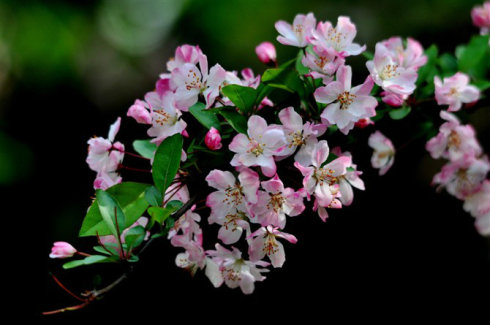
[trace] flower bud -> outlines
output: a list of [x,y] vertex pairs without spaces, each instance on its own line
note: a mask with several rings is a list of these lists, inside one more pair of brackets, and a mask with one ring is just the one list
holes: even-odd
[[370,125],[374,125],[374,122],[369,118],[363,118],[359,120],[355,123],[356,128],[357,127],[362,129]]
[[260,61],[266,64],[267,64],[271,62],[275,62],[276,60],[277,55],[276,54],[276,50],[273,44],[269,42],[263,42],[257,46],[255,50],[258,57]]
[[150,113],[146,108],[143,101],[137,99],[134,104],[130,107],[127,113],[127,116],[134,118],[138,123],[143,124],[150,124],[152,123],[152,119]]
[[52,247],[51,252],[49,256],[51,258],[68,258],[73,256],[77,251],[72,245],[66,242],[55,242]]
[[221,137],[219,131],[213,127],[211,127],[211,128],[207,133],[204,141],[207,147],[211,150],[219,150],[222,146],[221,141]]
[[477,6],[472,9],[471,14],[472,20],[474,25],[481,28],[490,28],[490,2],[486,2],[481,6]]

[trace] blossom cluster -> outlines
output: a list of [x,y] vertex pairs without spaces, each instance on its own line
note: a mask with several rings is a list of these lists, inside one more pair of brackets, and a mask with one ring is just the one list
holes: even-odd
[[[351,153],[331,144],[330,134],[340,131],[342,138],[356,128],[366,128],[382,117],[378,106],[383,104],[385,112],[400,112],[414,104],[420,69],[429,62],[422,45],[413,38],[392,37],[377,43],[374,52],[366,63],[366,76],[361,84],[352,86],[353,72],[348,63],[349,57],[362,54],[367,47],[354,42],[358,30],[348,17],[339,16],[335,27],[330,21],[318,22],[312,13],[296,15],[292,23],[277,21],[278,43],[300,48],[297,65],[288,78],[267,84],[265,72],[262,78],[247,67],[239,73],[225,70],[219,63],[209,68],[207,57],[198,45],[177,46],[174,57],[166,63],[166,72],[160,74],[154,89],[133,102],[126,115],[145,127],[149,139],[143,141],[138,155],[127,152],[123,144],[114,140],[121,126],[121,118],[111,125],[107,138],[95,137],[88,141],[89,149],[86,162],[97,174],[93,185],[98,194],[87,215],[100,221],[95,227],[92,220],[85,234],[97,236],[100,251],[108,251],[107,262],[117,258],[131,262],[137,259],[135,249],[152,236],[167,237],[172,246],[182,249],[176,257],[175,264],[193,274],[201,269],[215,287],[240,288],[244,294],[253,293],[256,282],[264,280],[269,269],[282,267],[286,259],[285,246],[296,243],[299,238],[285,230],[290,221],[310,208],[324,223],[328,218],[330,209],[340,209],[353,203],[354,189],[365,190],[365,185]],[[429,77],[434,98],[439,105],[449,105],[439,116],[446,121],[426,146],[433,158],[445,158],[448,162],[432,181],[465,203],[464,208],[476,218],[476,225],[481,234],[490,234],[490,181],[485,179],[490,165],[470,125],[462,125],[453,112],[480,99],[480,91],[469,83],[469,75],[459,72],[447,78]],[[388,137],[376,129],[368,138],[367,145],[373,149],[371,164],[382,176],[394,165],[395,147]],[[151,165],[154,184],[133,184],[123,181],[121,170],[130,169],[123,160],[127,155],[138,156]],[[275,68],[266,71],[269,79],[292,71],[278,65],[275,47],[271,42],[263,42],[254,49],[260,61]],[[67,258],[75,254],[92,257],[86,264],[98,260],[89,254],[79,252],[68,243],[56,242],[50,257]],[[277,89],[296,94],[298,101],[276,104],[268,96]],[[216,226],[217,236],[211,249],[206,248],[203,221]],[[488,29],[488,4],[472,13],[476,25]],[[203,157],[219,157],[220,161],[213,167],[199,168],[198,153]],[[191,177],[202,177],[208,188],[192,188]],[[116,187],[128,184],[135,191],[121,191],[125,197],[118,201]],[[300,85],[300,91],[286,82],[294,78]],[[187,127],[201,123],[203,129]]]
[[434,176],[433,180],[433,184],[437,184],[440,189],[445,188],[449,194],[459,199],[464,201],[464,209],[469,212],[476,218],[475,226],[482,235],[486,235],[490,234],[490,205],[488,204],[490,197],[486,176],[490,168],[490,163],[487,156],[483,154],[483,151],[476,137],[474,128],[470,125],[462,125],[457,117],[453,114],[446,111],[442,110],[439,115],[445,122],[440,126],[438,134],[427,142],[426,148],[434,159],[442,158],[447,160],[447,163],[442,167],[441,171]]

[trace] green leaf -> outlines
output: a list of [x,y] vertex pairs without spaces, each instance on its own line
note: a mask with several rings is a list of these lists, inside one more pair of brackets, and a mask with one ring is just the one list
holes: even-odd
[[234,108],[227,108],[219,111],[219,112],[227,121],[231,126],[234,129],[238,132],[241,133],[247,134],[247,121],[245,117],[237,112]]
[[400,108],[395,108],[390,110],[389,112],[389,116],[394,120],[400,120],[406,117],[411,111],[411,107],[409,106],[403,106]]
[[113,196],[103,190],[96,190],[96,198],[98,202],[99,211],[101,215],[103,220],[113,236],[118,238],[118,228],[121,233],[123,228],[125,224],[125,216],[120,206]]
[[257,97],[257,93],[254,88],[233,84],[231,84],[222,88],[221,92],[232,101],[241,112],[245,114],[249,114],[254,106]]
[[362,55],[368,60],[372,60],[374,59],[374,55],[373,53],[368,51],[364,51],[363,53],[362,51]]
[[[133,224],[145,211],[149,205],[146,199],[146,189],[152,186],[147,184],[132,182],[124,182],[113,186],[105,191],[112,196],[117,201],[123,212],[125,217],[125,224],[120,224],[120,231],[122,231]],[[79,235],[80,237],[100,235],[101,236],[113,234],[111,230],[103,219],[99,209],[98,199],[96,198],[89,209],[84,219]]]
[[159,207],[149,207],[148,209],[148,213],[155,222],[155,223],[162,224],[170,215],[173,211],[172,209]]
[[220,122],[216,114],[216,112],[207,110],[204,104],[200,102],[198,102],[189,108],[189,112],[204,126],[208,129],[212,129],[210,128],[213,127],[218,130],[220,130]]
[[88,265],[98,263],[102,263],[115,261],[111,258],[106,256],[100,255],[92,255],[80,260],[75,260],[64,264],[63,267],[65,269],[69,269],[84,265]]
[[179,209],[183,206],[182,202],[177,200],[173,200],[169,202],[168,202],[166,206],[164,208],[160,207],[149,207],[148,209],[148,213],[156,223],[161,224],[163,224],[169,216]]
[[357,170],[355,168],[351,167],[347,167],[346,170],[348,172],[354,172]]
[[152,174],[155,185],[162,194],[163,195],[168,187],[176,176],[180,163],[183,144],[183,138],[181,134],[175,134],[165,139],[159,146],[156,151],[152,170]]
[[309,68],[305,67],[302,62],[302,60],[304,56],[303,50],[300,50],[298,53],[295,65],[295,67],[297,71],[300,75],[304,75],[309,73],[310,72]]
[[425,54],[428,58],[427,63],[418,70],[418,78],[416,82],[417,86],[424,82],[433,83],[433,77],[437,74],[437,70],[435,66],[437,60],[438,50],[437,46],[433,44],[426,51],[425,49]]
[[458,62],[456,58],[451,54],[447,53],[443,53],[440,57],[439,56],[438,63],[441,68],[443,76],[446,76],[451,75],[457,72],[458,68]]
[[154,157],[154,154],[157,148],[157,146],[155,143],[151,143],[150,139],[146,140],[135,140],[133,143],[133,147],[136,152],[140,155],[146,158],[151,159]]
[[480,77],[485,75],[485,70],[486,60],[488,60],[485,55],[487,52],[489,47],[488,43],[489,39],[489,35],[477,35],[473,36],[468,45],[460,50],[458,61],[459,70],[463,72],[467,73],[474,77]]
[[163,203],[163,194],[159,192],[159,190],[154,186],[149,186],[145,191],[145,199],[148,203],[149,205],[154,206],[161,206]]
[[125,243],[128,247],[128,251],[129,251],[134,248],[139,246],[143,242],[146,235],[146,231],[144,227],[142,226],[137,226],[128,230],[125,236]]
[[112,255],[118,255],[118,254],[117,250],[112,249],[106,245],[105,246],[104,244],[105,248],[101,246],[94,246],[93,249],[98,252],[104,254],[111,256]]

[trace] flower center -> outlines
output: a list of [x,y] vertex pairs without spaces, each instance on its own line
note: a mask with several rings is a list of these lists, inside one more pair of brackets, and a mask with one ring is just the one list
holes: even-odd
[[241,281],[240,271],[239,273],[239,271],[234,269],[235,268],[226,268],[222,271],[223,273],[223,277],[228,280],[231,281]]
[[329,185],[333,185],[337,183],[338,182],[338,178],[332,175],[336,172],[334,170],[325,168],[319,168],[315,170],[314,177],[321,186],[325,183]]
[[448,143],[450,147],[459,148],[459,147],[461,144],[461,139],[457,133],[453,129],[450,134],[448,138]]
[[243,189],[241,185],[240,184],[236,184],[234,185],[236,186],[225,189],[225,198],[222,203],[227,203],[228,205],[233,204],[234,206],[238,206],[242,203],[243,199]]
[[303,25],[299,24],[298,24],[294,26],[294,31],[298,38],[302,38],[304,28]]
[[282,206],[285,200],[285,198],[280,194],[282,193],[278,193],[272,194],[274,193],[269,193],[270,197],[269,202],[267,205],[268,210],[269,209],[273,209],[275,213],[277,213],[282,210]]
[[278,250],[278,245],[276,241],[275,236],[271,234],[266,234],[267,238],[263,248],[264,253],[269,256],[277,252]]
[[330,28],[327,34],[327,38],[330,42],[334,43],[333,46],[337,51],[340,50],[340,46],[342,39],[346,39],[346,36],[342,33],[337,31],[336,28]]
[[172,116],[163,109],[159,109],[161,110],[155,110],[154,112],[156,113],[155,118],[155,123],[161,126],[163,126],[166,124],[174,124],[177,120],[176,115],[175,117],[174,115],[172,120]]
[[223,225],[227,230],[228,230],[230,227],[232,232],[236,231],[239,226],[238,227],[237,221],[240,220],[247,220],[244,218],[246,218],[244,213],[240,211],[236,212],[238,213],[233,214],[229,214],[225,216],[226,221],[225,221]]
[[254,139],[252,139],[254,138],[250,139],[250,150],[249,148],[248,152],[252,153],[257,157],[263,154],[265,145],[260,143]]
[[399,75],[398,71],[397,73],[398,64],[389,64],[385,65],[380,75],[381,80],[385,80],[390,79]]
[[185,81],[186,88],[187,90],[191,90],[192,88],[196,88],[200,89],[201,87],[201,80],[200,76],[198,76],[196,72],[190,69],[187,75],[188,79],[189,80]]
[[450,88],[448,95],[450,96],[454,96],[458,94],[458,90],[454,87]]
[[347,91],[345,91],[338,95],[337,99],[340,103],[341,104],[340,108],[341,110],[345,110],[348,109],[349,105],[352,104],[352,103],[356,97],[356,96],[357,95],[351,94]]
[[297,132],[292,132],[288,135],[291,137],[289,142],[289,146],[288,147],[290,148],[294,146],[300,146],[304,144],[305,144],[305,140],[302,134],[302,131],[295,131]]
[[330,61],[327,57],[323,56],[319,56],[318,58],[314,60],[315,64],[321,69],[323,69]]

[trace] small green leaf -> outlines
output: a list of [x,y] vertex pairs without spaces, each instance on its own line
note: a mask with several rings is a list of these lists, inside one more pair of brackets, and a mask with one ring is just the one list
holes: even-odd
[[76,260],[65,263],[63,266],[64,269],[69,269],[84,265],[88,265],[98,263],[102,263],[114,261],[112,258],[106,256],[100,255],[92,255],[80,260]]
[[225,108],[219,111],[219,112],[227,121],[231,126],[234,129],[238,132],[241,133],[247,134],[247,121],[245,117],[237,112],[234,108]]
[[183,144],[183,138],[181,134],[175,134],[165,139],[159,146],[156,151],[152,170],[152,174],[155,185],[162,194],[163,195],[168,187],[176,176],[180,163]]
[[125,221],[125,216],[121,208],[118,203],[112,195],[103,190],[96,190],[96,198],[98,202],[99,211],[104,221],[114,237],[118,238],[118,228],[122,233],[122,229],[124,229]]
[[166,208],[170,208],[176,211],[182,207],[184,203],[179,200],[171,200],[166,204]]
[[129,252],[133,248],[137,247],[142,244],[146,235],[146,231],[144,227],[142,226],[135,226],[137,227],[130,228],[127,232],[125,236],[125,243],[128,247]]
[[155,143],[151,143],[151,140],[147,139],[149,140],[135,140],[133,143],[133,147],[136,152],[140,155],[146,158],[151,159],[154,157],[154,154],[157,148],[157,146]]
[[403,106],[400,108],[395,108],[390,110],[389,112],[389,116],[394,120],[400,120],[406,117],[411,111],[411,107],[409,106]]
[[364,51],[363,53],[362,51],[362,55],[368,60],[372,60],[374,59],[374,55],[373,53],[368,51]]
[[211,111],[207,110],[204,104],[200,102],[198,102],[189,108],[189,112],[204,126],[209,130],[212,126],[213,127],[218,130],[220,130],[220,122],[215,111]]
[[103,254],[111,256],[112,255],[118,255],[118,254],[117,250],[112,249],[106,245],[103,246],[105,247],[99,246],[94,246],[93,249],[98,252]]
[[243,86],[232,84],[222,88],[222,93],[232,101],[240,111],[246,114],[250,113],[255,103],[257,97],[257,93],[255,89],[250,87]]
[[155,222],[155,223],[159,224],[163,224],[165,220],[169,217],[172,212],[172,209],[159,207],[149,207],[148,209],[148,213]]
[[348,172],[354,172],[357,170],[352,167],[347,167],[346,170]]

